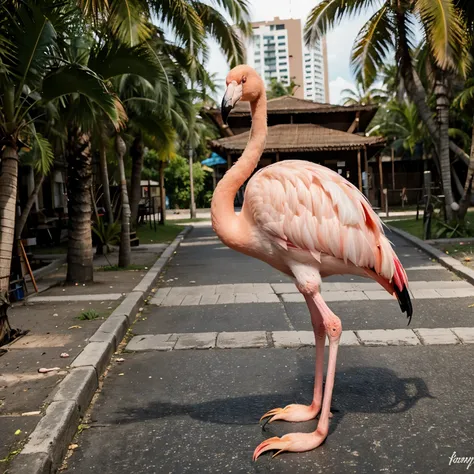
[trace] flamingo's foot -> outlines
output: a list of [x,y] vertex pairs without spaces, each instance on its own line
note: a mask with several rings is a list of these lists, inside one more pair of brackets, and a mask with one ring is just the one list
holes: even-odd
[[309,405],[291,404],[283,408],[276,408],[269,411],[261,417],[260,422],[266,418],[267,418],[266,423],[270,423],[274,421],[279,420],[294,422],[299,422],[308,421],[314,419],[318,414],[321,408],[313,403],[314,404]]
[[312,450],[319,446],[326,438],[327,434],[322,434],[317,431],[310,433],[293,433],[287,434],[280,438],[278,437],[272,437],[262,442],[255,450],[253,456],[253,460],[256,461],[258,457],[266,451],[277,450],[277,451],[272,457],[276,456],[282,452],[286,451],[291,452],[303,452]]

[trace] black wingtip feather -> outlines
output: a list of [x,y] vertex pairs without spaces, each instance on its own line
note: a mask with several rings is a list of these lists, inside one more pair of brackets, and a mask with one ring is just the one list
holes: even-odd
[[407,318],[409,318],[408,325],[410,324],[412,319],[413,309],[410,297],[408,290],[406,286],[403,287],[403,290],[400,291],[398,287],[394,284],[396,294],[400,305],[401,311],[407,313]]

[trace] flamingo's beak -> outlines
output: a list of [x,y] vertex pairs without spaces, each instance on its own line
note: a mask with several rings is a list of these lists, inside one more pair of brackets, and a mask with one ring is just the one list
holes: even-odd
[[221,106],[221,112],[222,118],[224,123],[227,124],[227,119],[231,110],[232,110],[236,103],[241,99],[242,95],[242,84],[237,84],[236,80],[228,84]]

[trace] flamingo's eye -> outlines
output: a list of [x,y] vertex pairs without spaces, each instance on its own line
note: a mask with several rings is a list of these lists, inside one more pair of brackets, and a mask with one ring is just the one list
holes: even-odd
[[243,76],[242,79],[242,83],[245,83],[247,79],[246,76]]

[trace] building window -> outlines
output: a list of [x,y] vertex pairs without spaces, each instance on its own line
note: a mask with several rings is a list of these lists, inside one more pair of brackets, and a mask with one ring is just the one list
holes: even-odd
[[277,24],[275,29],[278,30],[283,30],[285,29],[285,25],[281,24]]
[[285,36],[283,35],[279,35],[278,38],[278,40],[285,40]]

